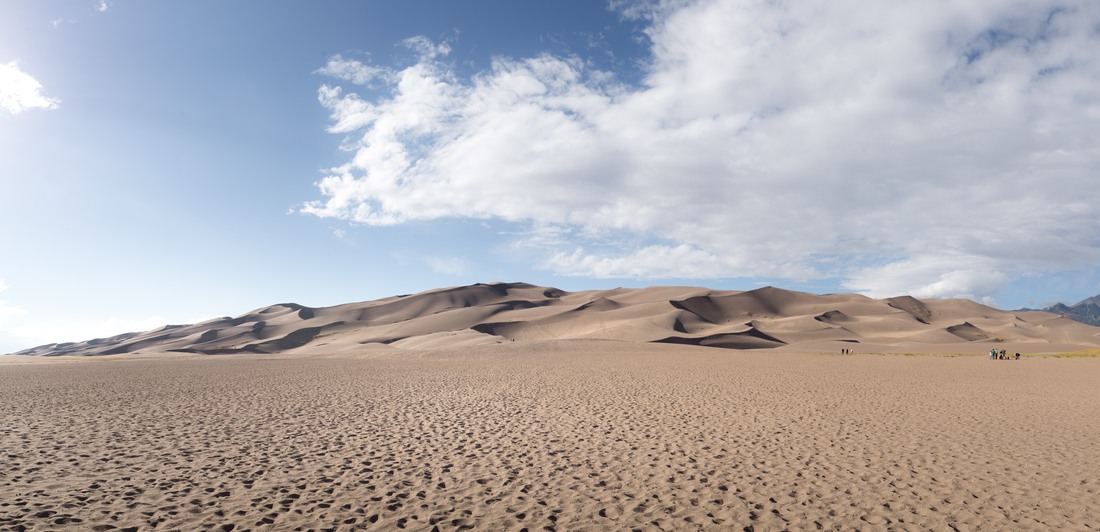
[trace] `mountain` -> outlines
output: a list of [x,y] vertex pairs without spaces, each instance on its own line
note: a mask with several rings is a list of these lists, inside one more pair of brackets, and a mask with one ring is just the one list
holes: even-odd
[[786,347],[830,351],[846,348],[864,351],[905,350],[923,351],[984,350],[973,343],[998,343],[1014,350],[1056,350],[1062,345],[1079,348],[1100,346],[1100,330],[1045,311],[1000,311],[965,299],[920,300],[907,296],[878,300],[855,294],[818,295],[767,287],[749,291],[726,291],[695,287],[654,287],[570,292],[522,283],[494,283],[441,289],[371,301],[316,308],[290,303],[275,304],[234,317],[219,318],[192,325],[169,325],[154,330],[80,342],[45,345],[21,351],[17,355],[80,356],[175,352],[205,354],[337,353],[367,349],[420,349],[448,346],[555,340],[588,339],[684,344],[739,349]]
[[1072,306],[1068,306],[1061,303],[1056,304],[1046,309],[1046,311],[1063,316],[1076,321],[1094,326],[1100,326],[1100,294],[1082,301]]

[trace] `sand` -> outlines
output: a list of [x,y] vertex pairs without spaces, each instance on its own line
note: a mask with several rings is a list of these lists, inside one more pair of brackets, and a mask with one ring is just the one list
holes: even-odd
[[963,299],[919,300],[906,296],[875,300],[858,294],[812,294],[767,287],[744,292],[673,286],[570,292],[523,283],[491,283],[431,290],[417,294],[317,308],[290,303],[272,305],[241,314],[188,325],[169,325],[153,330],[79,342],[49,344],[21,351],[21,355],[52,356],[99,356],[177,352],[201,354],[328,354],[384,346],[399,349],[420,349],[552,340],[613,340],[748,349],[787,349],[816,352],[854,349],[858,352],[987,352],[992,347],[1027,353],[1070,351],[1100,347],[1100,329],[1043,311],[1001,311]]
[[436,350],[368,350],[336,356],[246,355],[50,359],[3,356],[0,377],[0,528],[19,530],[245,530],[466,529],[497,530],[717,529],[1078,530],[1100,527],[1100,417],[1100,359],[1029,359],[995,362],[981,357],[823,355],[605,341],[558,341],[458,347]]

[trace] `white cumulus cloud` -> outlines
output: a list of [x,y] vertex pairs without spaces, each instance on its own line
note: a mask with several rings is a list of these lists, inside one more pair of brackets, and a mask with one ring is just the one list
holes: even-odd
[[[703,0],[619,5],[646,24],[651,52],[641,84],[618,83],[611,73],[594,71],[580,58],[549,55],[521,58],[495,57],[490,68],[465,78],[445,59],[451,47],[415,37],[405,43],[419,52],[419,61],[379,77],[382,67],[350,64],[338,56],[320,71],[342,81],[384,81],[386,92],[368,97],[336,84],[321,86],[318,101],[332,113],[331,132],[345,135],[351,157],[317,184],[324,199],[306,203],[301,212],[375,226],[453,217],[517,222],[571,237],[547,255],[547,265],[564,274],[610,277],[720,277],[841,278],[848,287],[870,293],[989,298],[1015,275],[1077,266],[1100,258],[1100,146],[1100,55],[1100,4],[1088,1],[867,3],[854,0],[813,0],[794,3],[728,0]],[[617,247],[591,246],[613,237]]]
[[61,101],[48,97],[42,93],[43,86],[34,78],[20,69],[17,60],[4,64],[0,64],[0,107],[12,114],[19,114],[28,109],[56,109]]
[[[888,297],[900,294],[907,294],[919,298],[936,298],[940,297],[969,298],[988,304],[994,304],[995,300],[991,294],[995,294],[1009,282],[1009,275],[1003,271],[1012,267],[999,265],[998,261],[986,258],[969,256],[955,257],[944,254],[928,254],[870,267],[853,272],[845,283],[846,287],[866,294],[872,297]],[[916,284],[915,279],[925,284]]]

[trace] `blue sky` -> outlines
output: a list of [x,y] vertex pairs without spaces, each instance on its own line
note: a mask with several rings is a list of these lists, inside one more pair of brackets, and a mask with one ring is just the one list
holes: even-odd
[[1075,301],[1100,293],[1100,57],[1100,6],[1095,2],[926,2],[887,6],[854,1],[762,2],[737,1],[223,2],[56,1],[11,0],[0,9],[0,352],[240,313],[279,301],[321,306],[476,282],[523,281],[571,290],[674,283],[745,290],[768,284],[806,291],[971,298],[1006,309]]

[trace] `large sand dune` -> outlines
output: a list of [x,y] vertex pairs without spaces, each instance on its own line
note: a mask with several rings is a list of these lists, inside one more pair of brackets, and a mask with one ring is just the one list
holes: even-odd
[[1043,311],[1005,312],[962,299],[921,301],[908,296],[877,300],[854,294],[815,295],[767,287],[745,292],[712,290],[698,287],[660,287],[571,292],[519,283],[493,283],[435,290],[417,294],[315,309],[295,304],[274,305],[237,316],[84,342],[46,345],[22,351],[22,355],[81,356],[152,352],[178,352],[212,354],[341,352],[379,345],[401,348],[420,348],[542,340],[595,339],[683,344],[742,349],[775,348],[810,350],[898,351],[902,350],[980,352],[994,346],[1022,352],[1046,352],[1100,346],[1100,329]]
[[[872,299],[852,294],[814,295],[769,288],[740,292],[678,287],[573,292],[520,284],[473,285],[319,309],[286,303],[204,323],[27,350],[24,356],[0,356],[0,530],[550,530],[1086,530],[1100,527],[1100,434],[1095,423],[1100,361],[1027,357],[1006,362],[970,357],[877,355],[889,351],[982,353],[992,346],[1031,354],[1098,346],[1098,330],[1046,312],[1004,312],[963,300]],[[855,349],[855,356],[834,355],[842,348]]]

